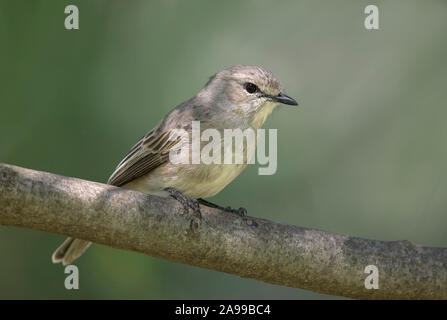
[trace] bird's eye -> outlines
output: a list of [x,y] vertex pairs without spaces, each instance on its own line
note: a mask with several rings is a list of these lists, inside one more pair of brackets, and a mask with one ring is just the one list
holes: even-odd
[[245,90],[249,93],[252,94],[258,91],[259,90],[257,86],[255,84],[251,83],[245,83],[244,86]]

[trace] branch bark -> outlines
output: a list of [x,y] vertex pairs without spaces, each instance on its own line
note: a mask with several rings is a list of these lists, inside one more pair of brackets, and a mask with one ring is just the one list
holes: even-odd
[[[417,246],[407,241],[397,241],[389,242],[365,239],[277,223],[251,217],[242,217],[208,208],[202,208],[202,220],[198,220],[193,214],[185,213],[182,206],[175,200],[153,196],[108,185],[31,170],[0,163],[0,225],[23,227],[88,240],[117,248],[143,253],[148,255],[204,268],[225,272],[274,284],[300,288],[317,292],[354,298],[377,299],[447,299],[447,249]],[[367,275],[364,271],[367,265],[376,265],[379,271],[379,289],[366,289],[364,283]]]

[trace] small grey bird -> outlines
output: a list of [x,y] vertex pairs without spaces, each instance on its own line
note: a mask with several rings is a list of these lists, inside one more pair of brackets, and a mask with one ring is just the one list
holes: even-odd
[[[210,78],[202,90],[195,96],[179,105],[171,111],[150,131],[134,145],[110,177],[108,183],[115,186],[161,196],[170,196],[181,202],[186,209],[191,208],[195,214],[201,215],[199,204],[237,213],[243,215],[247,211],[243,208],[235,209],[228,207],[224,208],[203,199],[215,195],[240,174],[247,164],[248,154],[242,164],[216,164],[172,163],[169,159],[170,152],[175,149],[180,150],[192,141],[178,138],[178,128],[191,133],[193,121],[200,121],[200,131],[211,128],[221,131],[225,129],[260,129],[267,117],[279,104],[297,105],[297,101],[282,93],[280,82],[269,70],[256,66],[236,66],[219,72]],[[53,263],[61,262],[65,265],[70,264],[88,248],[91,242],[78,239],[68,238],[52,255]]]

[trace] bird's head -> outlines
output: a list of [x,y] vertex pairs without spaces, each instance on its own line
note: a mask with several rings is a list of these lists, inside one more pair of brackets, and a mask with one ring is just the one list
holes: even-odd
[[280,104],[297,105],[296,101],[282,92],[282,88],[278,79],[269,71],[263,68],[256,66],[236,66],[221,71],[210,78],[204,89],[203,93],[213,97],[213,101],[217,104],[215,107],[224,108],[230,112],[231,116],[240,117],[247,121],[253,126],[258,128],[262,126],[267,116],[272,112],[274,108]]

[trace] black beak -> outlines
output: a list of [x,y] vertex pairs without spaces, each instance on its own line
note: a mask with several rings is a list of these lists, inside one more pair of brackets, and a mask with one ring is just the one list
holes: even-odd
[[292,98],[282,93],[277,94],[279,95],[274,96],[270,96],[270,97],[273,101],[278,102],[283,104],[292,105],[298,105],[298,103]]

